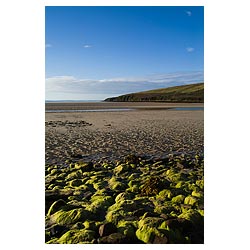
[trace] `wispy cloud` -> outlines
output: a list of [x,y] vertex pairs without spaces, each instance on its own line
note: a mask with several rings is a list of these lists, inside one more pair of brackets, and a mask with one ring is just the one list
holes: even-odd
[[193,52],[195,49],[191,47],[187,47],[186,50],[188,52]]
[[50,44],[45,44],[45,48],[49,48],[53,46]]
[[148,76],[140,77],[123,78],[103,79],[96,80],[92,79],[78,79],[72,76],[59,76],[51,77],[46,79],[46,100],[53,99],[104,99],[108,97],[120,95],[130,93],[149,90],[154,89],[187,84],[202,82],[204,78],[203,71],[196,71],[194,72],[181,72],[165,74],[157,74]]
[[190,11],[186,11],[186,13],[188,16],[192,16],[192,12]]
[[86,48],[90,48],[94,46],[87,44],[86,44],[82,47]]

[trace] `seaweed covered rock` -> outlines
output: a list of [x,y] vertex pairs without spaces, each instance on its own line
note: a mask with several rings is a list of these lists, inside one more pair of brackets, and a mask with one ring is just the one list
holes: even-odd
[[50,206],[50,207],[48,211],[47,216],[49,216],[54,213],[58,211],[63,207],[65,207],[67,203],[65,201],[61,199],[60,199],[56,201]]
[[172,198],[172,202],[175,203],[179,203],[177,204],[183,203],[183,202],[185,198],[185,196],[180,194],[181,195],[178,195]]
[[190,221],[194,224],[195,224],[199,225],[197,224],[203,223],[203,217],[197,210],[193,209],[190,209],[182,213],[178,216],[178,218],[182,218]]
[[187,196],[184,201],[184,204],[188,205],[192,205],[192,206],[196,204],[197,204],[198,201],[197,198],[196,198],[192,196]]
[[94,231],[85,229],[80,229],[82,230],[70,230],[68,231],[57,240],[57,243],[62,244],[77,244],[87,242],[92,242],[95,240],[96,234]]
[[156,228],[148,225],[143,225],[143,226],[138,229],[137,228],[136,234],[137,238],[143,242],[148,244],[149,243],[159,243],[160,241],[164,243],[167,243],[168,241],[167,237]]
[[122,220],[118,222],[117,227],[117,231],[123,234],[128,238],[130,239],[134,239],[136,238],[135,231],[136,233],[137,222],[135,221],[128,221]]
[[107,244],[132,243],[169,244],[204,243],[204,191],[203,168],[198,160],[191,158],[174,155],[166,159],[142,159],[135,156],[131,156],[119,162],[97,163],[93,166],[80,162],[67,164],[63,167],[51,166],[46,168],[46,229],[45,237],[48,244],[89,244],[96,243]]
[[116,196],[115,201],[117,203],[118,203],[125,200],[131,200],[134,196],[133,194],[125,192],[121,192],[123,193],[120,193]]
[[141,160],[141,158],[135,155],[132,154],[127,156],[124,158],[124,161],[128,164],[138,164]]
[[113,170],[115,175],[120,175],[120,174],[128,172],[132,170],[132,167],[128,164],[121,164],[119,165]]
[[173,195],[174,196],[173,192],[169,189],[163,189],[162,192],[161,190],[157,196],[157,199],[169,200],[172,199]]
[[68,211],[60,210],[50,216],[50,221],[59,225],[68,225],[73,224],[79,221],[84,221],[90,217],[90,212],[82,208],[78,208]]
[[161,225],[161,224],[164,220],[164,219],[157,217],[144,217],[147,215],[145,214],[138,223],[138,227],[140,228],[145,225],[147,225],[151,227],[157,227]]
[[75,164],[75,169],[78,170],[78,169],[82,171],[83,172],[88,172],[94,170],[94,167],[92,162],[78,162],[76,163]]
[[81,170],[76,170],[78,171],[74,171],[68,174],[65,180],[66,181],[70,181],[76,179],[81,179],[83,177],[82,172]]
[[127,243],[127,241],[126,236],[120,233],[114,233],[109,235],[98,239],[98,243],[101,244],[123,244]]
[[127,184],[121,181],[122,180],[115,177],[112,177],[108,182],[110,189],[115,191],[117,192],[121,192],[126,190],[127,186]]
[[156,176],[155,176],[148,178],[142,186],[141,189],[141,195],[152,196],[152,195],[156,195],[161,191],[166,188],[169,187],[169,182],[166,180]]
[[91,198],[91,204],[86,206],[86,210],[90,211],[93,216],[97,219],[99,216],[99,219],[104,218],[106,213],[107,208],[113,204],[114,202],[114,201],[113,197],[109,196],[95,196]]

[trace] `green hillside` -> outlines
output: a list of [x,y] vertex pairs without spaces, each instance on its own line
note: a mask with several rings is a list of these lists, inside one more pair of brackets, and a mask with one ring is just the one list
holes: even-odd
[[173,87],[157,89],[148,91],[134,93],[123,95],[117,97],[113,97],[105,99],[104,101],[115,102],[148,102],[146,101],[155,102],[176,102],[203,103],[204,101],[204,83],[198,83],[196,84],[192,84]]

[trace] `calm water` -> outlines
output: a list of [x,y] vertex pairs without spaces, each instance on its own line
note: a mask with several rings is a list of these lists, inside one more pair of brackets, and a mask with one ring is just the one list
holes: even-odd
[[[111,109],[113,108],[106,108],[108,109],[104,109],[80,110],[46,110],[47,113],[55,113],[72,112],[113,112],[130,111],[139,110],[141,109],[131,108],[117,108]],[[195,111],[204,110],[204,107],[177,107],[175,108],[166,108],[166,110],[183,111]],[[160,108],[159,110],[165,110],[164,108]],[[147,109],[142,109],[145,110]],[[158,109],[153,109],[156,110]]]
[[84,110],[46,110],[47,113],[56,113],[71,112],[115,112],[120,111],[118,112],[123,111],[131,111],[136,109],[124,108],[118,108],[116,109],[100,109]]
[[204,107],[175,107],[177,108],[173,108],[173,110],[186,111],[193,111],[200,110],[204,110]]

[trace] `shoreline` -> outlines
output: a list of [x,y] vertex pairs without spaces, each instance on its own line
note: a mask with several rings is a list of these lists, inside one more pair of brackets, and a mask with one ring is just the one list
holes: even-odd
[[165,108],[165,109],[169,108],[188,107],[204,107],[204,103],[169,103],[149,102],[48,102],[50,103],[45,103],[45,110],[86,110],[107,109],[114,109],[131,108],[141,110],[155,109],[156,110]]

